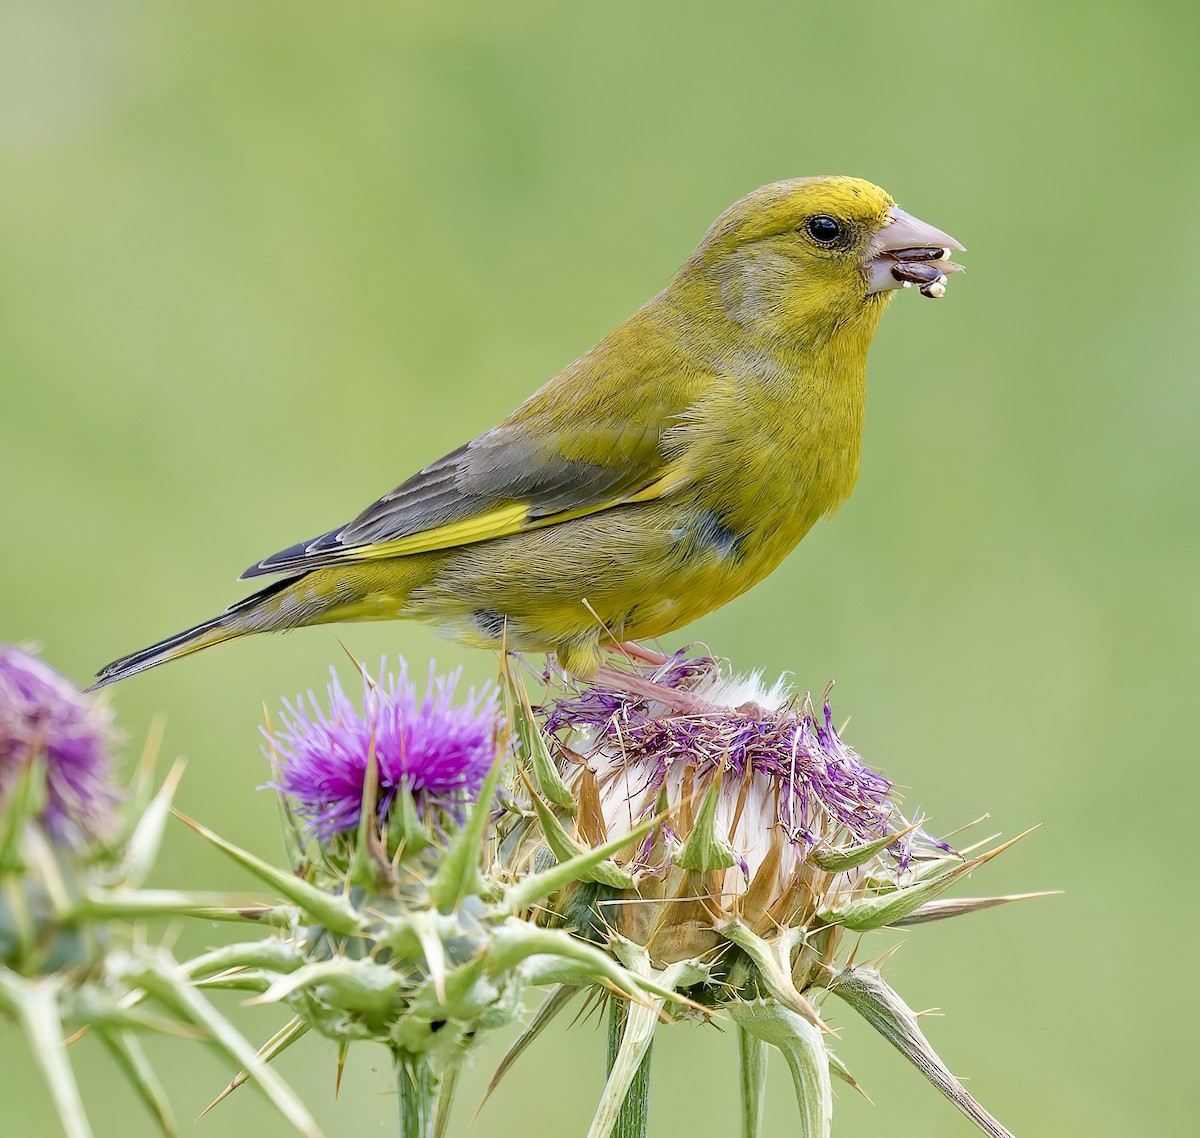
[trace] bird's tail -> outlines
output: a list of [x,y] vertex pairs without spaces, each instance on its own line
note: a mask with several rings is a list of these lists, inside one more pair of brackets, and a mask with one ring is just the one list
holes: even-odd
[[298,578],[290,577],[277,582],[239,601],[224,613],[153,645],[113,661],[97,673],[97,681],[86,690],[93,691],[165,663],[191,654],[213,645],[253,632],[264,631],[280,625],[272,621],[263,621],[264,602],[289,588]]

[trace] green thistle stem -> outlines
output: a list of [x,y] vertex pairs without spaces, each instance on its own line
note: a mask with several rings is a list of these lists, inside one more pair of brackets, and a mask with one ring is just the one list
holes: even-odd
[[741,1097],[743,1124],[743,1138],[760,1138],[761,1133],[766,1079],[766,1043],[741,1027],[737,1028],[739,1045],[741,1076]]
[[394,1055],[398,1090],[399,1116],[399,1138],[434,1138],[437,1109],[437,1080],[427,1060],[397,1051]]
[[[631,1083],[611,1133],[611,1138],[646,1138],[648,1131],[651,1051],[649,1048]],[[607,1070],[611,1072],[622,1042],[628,1005],[624,1000],[614,998],[609,1000]]]

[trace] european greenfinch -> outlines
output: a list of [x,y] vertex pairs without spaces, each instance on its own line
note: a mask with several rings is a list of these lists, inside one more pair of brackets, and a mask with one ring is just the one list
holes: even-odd
[[716,220],[667,288],[544,386],[499,425],[421,470],[346,524],[252,564],[242,577],[280,576],[217,617],[109,665],[100,672],[97,687],[242,635],[332,622],[403,618],[422,619],[456,641],[481,647],[553,652],[562,668],[583,679],[597,674],[604,651],[629,641],[663,636],[730,601],[770,573],[818,520],[848,498],[859,470],[867,350],[894,289],[916,283],[926,297],[942,296],[956,240],[900,210],[884,190],[861,179],[838,176],[794,179],[767,185],[736,202]]

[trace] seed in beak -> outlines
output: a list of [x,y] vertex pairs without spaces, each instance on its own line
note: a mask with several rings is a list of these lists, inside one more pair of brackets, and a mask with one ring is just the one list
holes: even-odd
[[933,258],[927,258],[925,262],[908,260],[907,255],[912,250],[904,250],[905,259],[892,266],[891,271],[892,276],[906,287],[914,283],[919,285],[921,294],[930,298],[941,298],[946,292],[945,277],[942,271],[929,262]]
[[951,255],[951,250],[943,247],[929,246],[901,249],[887,250],[886,255],[897,262],[929,262],[949,259]]

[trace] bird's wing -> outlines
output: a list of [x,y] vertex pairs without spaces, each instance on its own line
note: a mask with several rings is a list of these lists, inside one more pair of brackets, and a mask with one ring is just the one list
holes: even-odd
[[468,544],[536,529],[621,504],[658,498],[689,479],[683,457],[663,438],[677,421],[660,393],[641,402],[633,420],[596,422],[594,406],[583,424],[572,413],[516,417],[438,460],[371,505],[351,523],[275,554],[250,567],[242,577],[309,570],[335,564],[407,555]]

